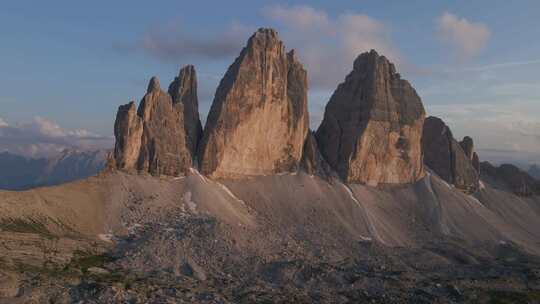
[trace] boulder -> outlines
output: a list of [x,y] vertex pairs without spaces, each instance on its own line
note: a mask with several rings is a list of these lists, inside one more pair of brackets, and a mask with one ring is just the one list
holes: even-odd
[[[449,127],[440,119],[436,117],[428,117],[425,121],[422,139],[422,144],[425,164],[440,177],[457,188],[469,193],[475,192],[479,187],[479,177],[478,170],[474,168],[473,159],[476,154],[471,151],[470,158],[462,147],[463,145],[455,140]],[[470,145],[472,150],[472,139]]]
[[249,40],[247,45],[229,68],[218,86],[207,120],[199,150],[199,159],[201,172],[212,177],[237,177],[270,174],[295,170],[298,166],[302,156],[303,146],[309,127],[307,104],[307,73],[298,61],[293,50],[286,54],[284,44],[279,40],[277,32],[271,29],[259,29]]
[[420,98],[412,86],[397,73],[393,64],[373,50],[357,57],[354,62],[353,69],[336,89],[326,107],[323,121],[316,134],[317,141],[322,154],[328,162],[338,173],[343,180],[350,183],[364,183],[370,185],[412,183],[424,176],[421,145],[422,130],[425,117],[425,111]]
[[186,133],[186,144],[193,157],[194,155],[195,157],[199,141],[202,135],[202,126],[199,115],[197,89],[197,79],[195,69],[193,65],[187,65],[180,69],[179,75],[177,76],[169,86],[168,91],[169,94],[172,98],[173,104],[177,111],[183,113],[184,128]]

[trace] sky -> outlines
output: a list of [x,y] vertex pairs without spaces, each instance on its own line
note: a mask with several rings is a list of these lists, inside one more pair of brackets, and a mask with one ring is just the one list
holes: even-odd
[[443,118],[457,137],[472,136],[482,158],[495,161],[540,162],[540,0],[509,1],[489,0],[465,1],[367,1],[219,1],[30,1],[21,0],[2,3],[0,11],[0,148],[35,155],[68,146],[84,148],[111,147],[115,113],[119,105],[142,98],[151,75],[157,75],[165,87],[184,64],[194,64],[198,75],[201,118],[205,119],[219,81],[251,34],[259,27],[275,27],[288,49],[295,48],[308,72],[310,90],[309,105],[312,129],[316,129],[324,112],[324,107],[333,91],[351,69],[354,58],[362,52],[375,49],[395,63],[402,76],[410,81],[421,97],[429,114]]

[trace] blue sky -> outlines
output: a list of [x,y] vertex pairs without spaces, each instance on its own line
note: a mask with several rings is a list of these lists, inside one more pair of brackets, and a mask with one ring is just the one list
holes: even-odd
[[331,92],[350,70],[354,56],[373,47],[395,62],[404,78],[409,79],[421,96],[429,113],[440,116],[450,124],[456,136],[472,135],[478,145],[489,157],[506,150],[527,154],[526,159],[540,162],[540,75],[540,1],[362,1],[212,1],[20,1],[3,3],[0,12],[0,68],[0,125],[37,130],[43,133],[52,128],[58,134],[86,134],[111,136],[117,105],[141,98],[151,75],[158,75],[164,87],[170,82],[183,64],[195,64],[199,76],[201,115],[205,116],[219,80],[251,33],[259,27],[275,27],[288,48],[297,48],[310,76],[310,111],[315,129]]

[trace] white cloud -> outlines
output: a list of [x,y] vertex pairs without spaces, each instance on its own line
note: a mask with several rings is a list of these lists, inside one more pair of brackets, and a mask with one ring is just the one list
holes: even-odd
[[68,130],[61,127],[56,123],[41,117],[35,117],[31,122],[21,123],[14,125],[9,125],[0,119],[0,151],[6,151],[33,157],[46,156],[53,154],[67,148],[75,148],[85,150],[111,148],[113,144],[113,138],[105,136],[98,135],[83,129]]
[[437,19],[439,33],[442,39],[455,49],[460,59],[467,59],[479,54],[486,45],[491,35],[491,33],[487,26],[481,23],[477,23],[471,22],[464,18],[460,18],[453,14],[446,12]]
[[183,60],[191,60],[200,58],[209,59],[220,59],[235,56],[252,30],[238,23],[233,23],[218,33],[214,35],[203,34],[203,31],[183,31],[184,25],[178,21],[173,21],[167,23],[157,24],[143,33],[137,41],[128,44],[118,43],[114,47],[121,51],[141,51],[159,59],[164,61],[177,62]]
[[263,8],[263,15],[275,22],[280,31],[287,46],[298,51],[301,61],[306,66],[310,80],[310,86],[316,89],[323,89],[332,90],[345,78],[346,74],[352,70],[353,61],[361,53],[374,49],[396,63],[400,62],[399,53],[390,40],[388,28],[381,22],[367,15],[351,12],[341,14],[334,18],[329,17],[326,12],[305,5],[297,6],[282,6],[278,5]]

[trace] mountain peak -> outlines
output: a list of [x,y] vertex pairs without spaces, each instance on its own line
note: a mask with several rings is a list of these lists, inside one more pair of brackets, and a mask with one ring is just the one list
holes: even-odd
[[359,55],[354,62],[353,69],[346,77],[345,81],[338,86],[327,105],[323,121],[317,132],[317,139],[322,153],[330,164],[345,181],[371,184],[388,183],[408,183],[416,181],[424,175],[420,142],[425,114],[424,108],[420,98],[410,84],[396,76],[394,65],[373,50]]
[[160,82],[157,76],[154,76],[150,79],[149,84],[147,89],[147,93],[153,92],[155,91],[159,91],[160,89]]
[[300,63],[294,60],[294,53],[287,55],[282,41],[280,41],[275,30],[264,28],[252,35],[246,46],[227,71],[218,88],[207,120],[199,151],[199,157],[202,172],[212,176],[229,177],[278,173],[295,169],[299,164],[302,154],[302,149],[308,130],[307,95],[307,73]]

